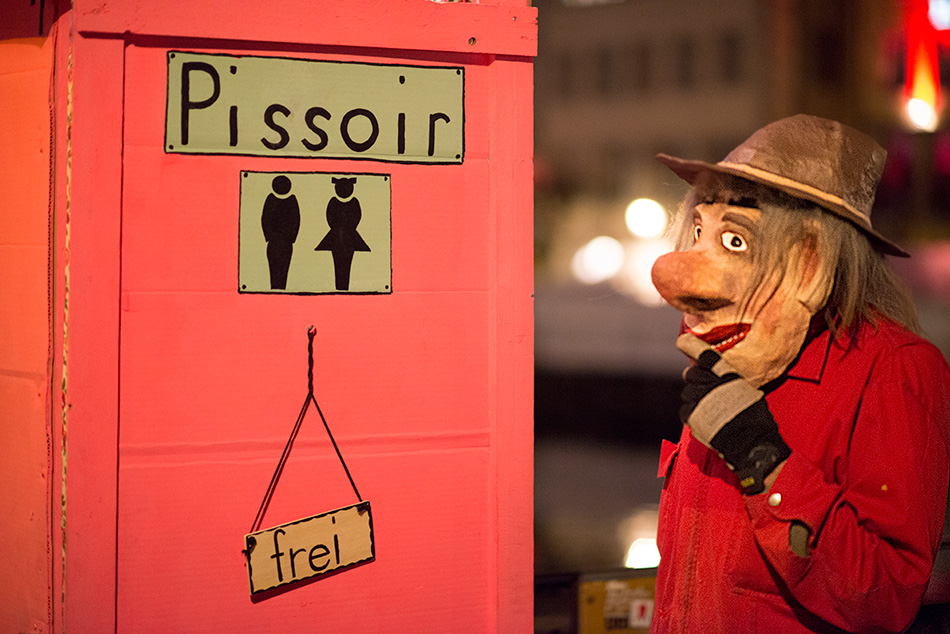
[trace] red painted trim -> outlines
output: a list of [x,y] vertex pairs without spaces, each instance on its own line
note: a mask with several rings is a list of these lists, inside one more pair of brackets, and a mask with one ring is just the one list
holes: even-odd
[[68,17],[55,24],[50,36],[55,40],[53,78],[51,92],[54,124],[52,158],[54,168],[52,176],[54,249],[52,267],[53,282],[52,313],[53,352],[50,426],[52,434],[51,497],[52,576],[51,585],[51,631],[61,631],[64,618],[63,591],[63,570],[62,485],[63,416],[64,412],[63,387],[64,314],[65,262],[62,246],[65,242],[66,164],[67,113],[66,109],[67,79],[66,65],[69,42]]
[[72,56],[71,120],[68,149],[64,138],[58,141],[58,151],[69,152],[68,203],[68,297],[66,359],[66,507],[65,530],[66,548],[64,625],[67,631],[110,632],[115,630],[117,467],[119,344],[120,222],[121,210],[124,43],[119,40],[92,40],[73,36],[68,53]]
[[340,2],[336,0],[213,0],[183,3],[176,12],[169,3],[125,1],[105,3],[98,0],[75,0],[73,11],[76,31],[86,36],[123,36],[128,33],[136,35],[291,44],[310,42],[326,46],[351,46],[358,41],[360,47],[521,56],[535,56],[537,52],[537,8],[509,0],[504,4],[478,4],[424,0],[361,0],[357,2]]
[[532,104],[532,65],[519,62],[497,60],[492,64],[494,87],[490,118],[493,124],[490,139],[490,208],[494,218],[495,269],[492,273],[492,302],[495,316],[494,337],[491,347],[494,353],[493,412],[495,416],[493,432],[496,503],[497,593],[495,600],[498,632],[530,632],[533,624],[533,251],[524,247],[533,244],[533,110],[524,104]]

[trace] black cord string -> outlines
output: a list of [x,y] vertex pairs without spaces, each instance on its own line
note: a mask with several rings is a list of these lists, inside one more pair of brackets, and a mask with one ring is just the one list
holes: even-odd
[[298,433],[307,410],[312,399],[312,394],[308,394],[290,435],[264,497],[253,524],[250,533],[256,532],[259,528],[270,502],[279,479],[289,456],[293,444]]
[[320,416],[327,434],[342,465],[349,481],[359,501],[363,501],[341,453],[330,430],[329,426],[314,396],[313,387],[313,343],[317,328],[311,325],[308,330],[308,393],[271,480],[253,524],[249,532],[253,533],[258,531],[284,468],[288,459],[294,442],[301,427],[310,403],[313,402]]
[[347,476],[352,487],[359,501],[363,501],[346,465],[345,461],[335,441],[325,418],[318,404],[311,394],[311,398],[322,420],[327,433]]
[[311,398],[313,395],[313,343],[316,332],[315,326],[311,325],[308,330],[308,393]]

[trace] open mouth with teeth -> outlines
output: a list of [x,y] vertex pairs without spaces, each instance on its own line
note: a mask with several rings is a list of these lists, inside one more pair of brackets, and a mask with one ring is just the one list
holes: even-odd
[[696,336],[712,346],[717,352],[722,353],[733,347],[745,338],[751,329],[751,323],[736,323],[717,326],[705,332],[701,333],[690,330]]

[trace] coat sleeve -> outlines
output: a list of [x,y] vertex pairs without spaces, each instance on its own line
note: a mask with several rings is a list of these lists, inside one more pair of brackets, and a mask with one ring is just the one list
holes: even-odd
[[[948,435],[950,428],[950,371],[938,350],[926,343],[903,346],[875,363],[855,419],[848,454],[839,459],[847,461],[844,482],[828,482],[820,469],[794,450],[768,492],[745,499],[757,544],[792,600],[810,613],[838,627],[854,632],[899,632],[909,625],[919,608],[940,541],[947,498],[948,470]],[[792,524],[804,524],[808,530],[808,556],[795,555],[789,545],[789,532]],[[786,421],[790,424],[807,425],[807,421]]]

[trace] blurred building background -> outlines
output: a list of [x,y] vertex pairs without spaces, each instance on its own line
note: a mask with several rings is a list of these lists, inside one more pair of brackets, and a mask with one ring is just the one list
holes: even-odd
[[[669,249],[662,236],[663,222],[685,193],[685,185],[652,158],[658,152],[716,161],[765,122],[803,112],[836,119],[873,135],[890,153],[873,218],[875,226],[914,254],[912,259],[893,263],[915,291],[926,335],[950,358],[950,135],[940,119],[939,84],[915,88],[911,79],[950,78],[949,49],[940,44],[950,11],[948,2],[836,0],[538,0],[540,42],[536,68],[536,570],[539,574],[598,571],[630,565],[656,565],[650,554],[662,481],[656,478],[660,439],[677,439],[680,373],[685,361],[673,347],[680,316],[657,299],[648,274],[655,256]],[[914,96],[935,107],[930,119],[906,107]]]

